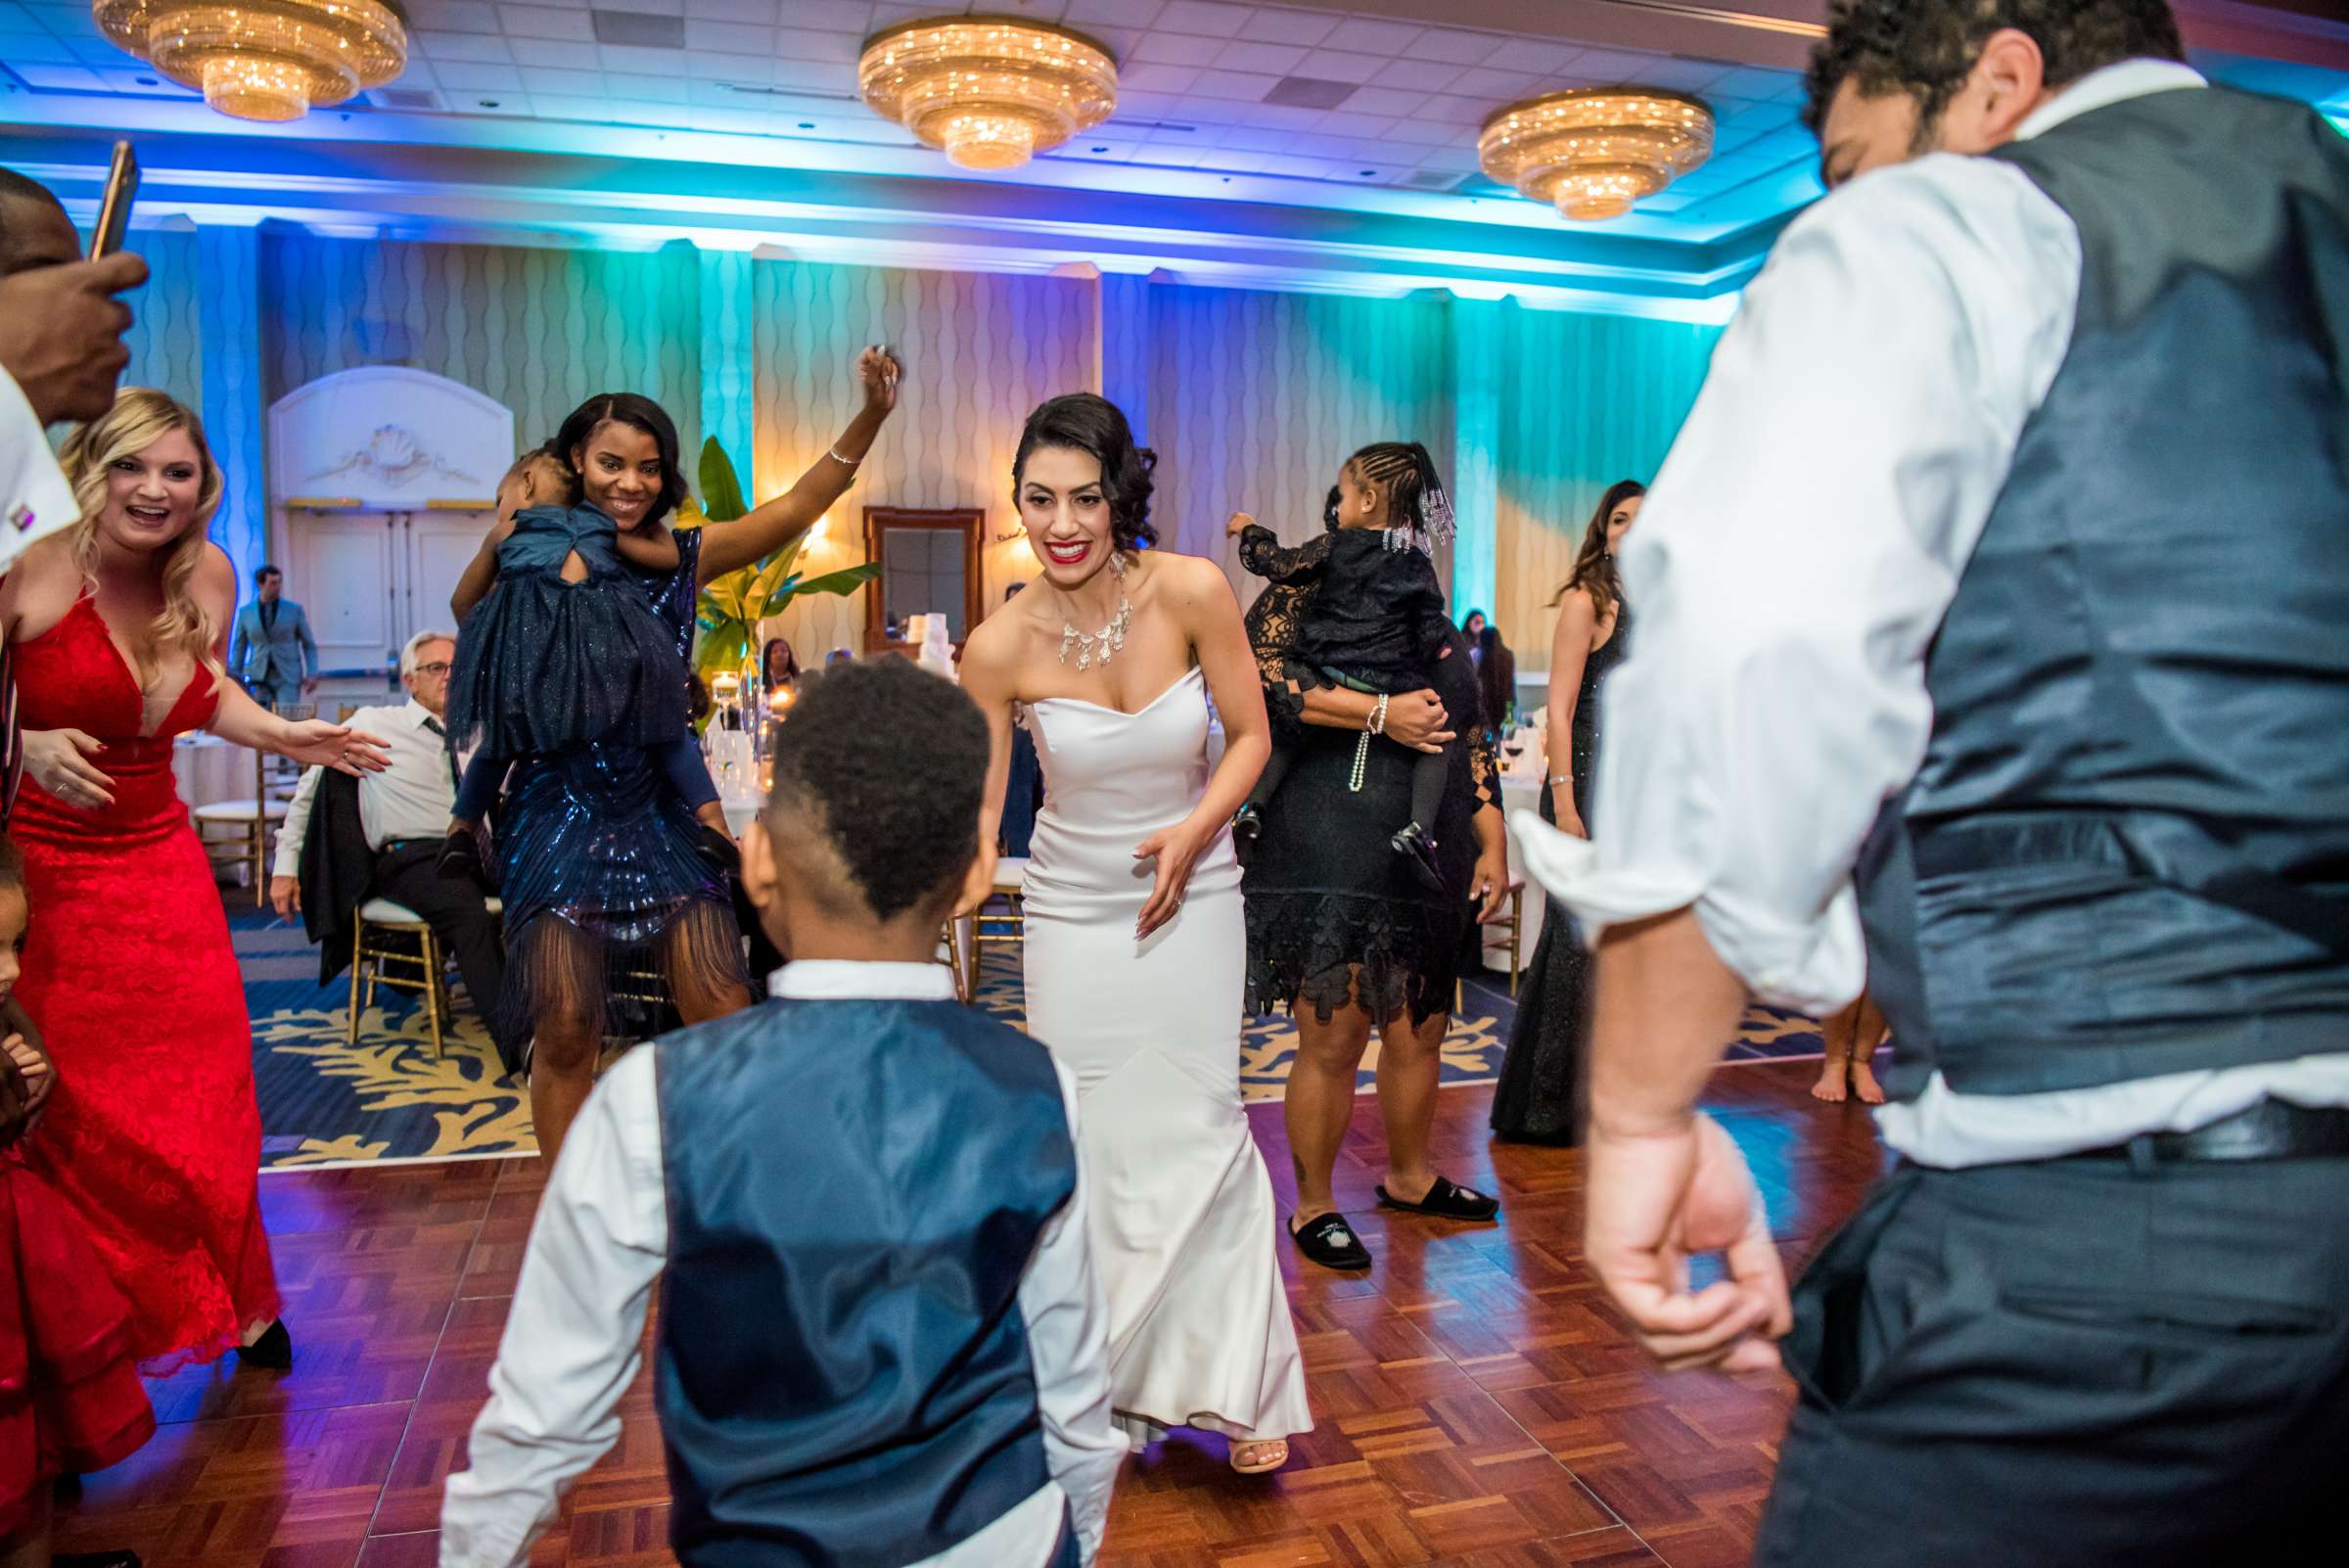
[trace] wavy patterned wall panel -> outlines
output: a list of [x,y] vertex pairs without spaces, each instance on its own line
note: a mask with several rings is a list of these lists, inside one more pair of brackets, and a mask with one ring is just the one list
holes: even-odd
[[1155,513],[1166,545],[1221,561],[1244,597],[1252,598],[1258,583],[1238,568],[1223,532],[1230,512],[1248,510],[1291,543],[1319,529],[1322,498],[1344,457],[1373,439],[1420,439],[1448,475],[1451,466],[1452,425],[1447,359],[1447,304],[1436,298],[1386,300],[1161,285],[1149,291],[1152,384],[1149,438],[1160,456]]
[[1546,669],[1553,618],[1547,604],[1570,568],[1591,511],[1606,486],[1620,478],[1652,479],[1693,402],[1722,329],[1632,318],[1511,309],[1501,342],[1496,618],[1523,671]]
[[[754,267],[757,443],[755,487],[760,500],[780,493],[825,452],[856,406],[849,373],[857,350],[872,342],[895,346],[904,365],[900,406],[806,564],[813,572],[834,571],[862,560],[862,509],[869,504],[929,508],[983,506],[988,512],[985,605],[994,606],[1008,581],[1033,576],[1036,567],[1024,544],[995,545],[990,537],[1016,527],[1008,475],[1021,425],[1033,405],[1053,394],[1089,388],[1099,361],[1096,289],[1091,280],[869,268],[761,259]],[[806,664],[833,646],[861,647],[864,609],[861,594],[801,600],[784,619],[784,629]]]
[[687,445],[699,444],[700,338],[698,253],[679,245],[649,254],[344,240],[275,229],[264,231],[260,255],[266,394],[270,401],[325,374],[362,365],[389,364],[419,367],[471,386],[514,409],[520,439],[551,437],[563,416],[590,394],[630,390],[653,396],[677,419]]
[[128,246],[142,254],[151,269],[150,283],[128,298],[134,321],[124,340],[131,356],[122,384],[160,389],[193,407],[200,405],[203,395],[200,306],[201,291],[197,234],[185,229],[134,229]]

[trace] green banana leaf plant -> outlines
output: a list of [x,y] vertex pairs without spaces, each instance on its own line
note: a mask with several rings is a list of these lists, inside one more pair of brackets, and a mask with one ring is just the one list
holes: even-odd
[[[779,614],[795,596],[813,593],[847,595],[880,576],[878,563],[861,564],[808,578],[793,569],[807,536],[804,533],[763,560],[714,580],[704,587],[697,605],[698,637],[695,669],[706,679],[718,672],[740,669],[757,652],[759,622]],[[734,521],[749,512],[737,472],[716,438],[706,440],[698,464],[702,502],[687,501],[681,510],[680,527]]]

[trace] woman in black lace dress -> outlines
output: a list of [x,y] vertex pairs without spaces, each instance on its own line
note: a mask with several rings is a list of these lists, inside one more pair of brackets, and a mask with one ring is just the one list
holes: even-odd
[[[1587,530],[1576,564],[1559,596],[1548,689],[1549,783],[1539,804],[1542,816],[1571,835],[1586,838],[1598,734],[1600,686],[1628,652],[1631,616],[1614,566],[1615,550],[1637,515],[1646,486],[1623,480],[1606,490]],[[1580,1143],[1585,1111],[1590,959],[1564,910],[1551,899],[1520,998],[1492,1109],[1491,1125],[1502,1139],[1567,1145]]]
[[[1302,1255],[1324,1268],[1367,1268],[1371,1256],[1337,1207],[1330,1181],[1354,1109],[1357,1069],[1375,1026],[1380,1036],[1379,1095],[1388,1150],[1380,1205],[1451,1220],[1490,1221],[1498,1204],[1443,1177],[1427,1160],[1443,1038],[1448,1030],[1462,935],[1471,918],[1493,918],[1506,897],[1507,855],[1493,751],[1481,720],[1475,671],[1464,641],[1452,633],[1433,666],[1432,689],[1385,697],[1383,731],[1361,747],[1383,699],[1334,685],[1290,656],[1312,584],[1274,582],[1259,598],[1247,618],[1276,735],[1295,750],[1283,788],[1267,804],[1245,879],[1251,1006],[1288,1005],[1300,1029],[1300,1046],[1286,1088],[1284,1118],[1296,1168],[1299,1199],[1288,1228]],[[1389,841],[1408,812],[1414,756],[1446,748],[1457,736],[1433,836],[1445,888],[1424,886]],[[1406,520],[1420,503],[1420,480],[1396,443],[1367,448],[1349,465],[1369,489],[1368,503]]]

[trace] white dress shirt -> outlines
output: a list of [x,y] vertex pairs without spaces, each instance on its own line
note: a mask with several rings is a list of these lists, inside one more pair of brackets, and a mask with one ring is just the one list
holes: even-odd
[[[1570,907],[1589,941],[1611,925],[1691,905],[1721,959],[1768,1001],[1828,1012],[1861,992],[1865,956],[1850,868],[1880,807],[1916,773],[1932,728],[1923,661],[2000,493],[2023,424],[2038,408],[2068,352],[2083,257],[2076,226],[2019,168],[1998,161],[1938,155],[1861,176],[1790,225],[1717,348],[1708,379],[1621,552],[1621,574],[1640,621],[1634,648],[1605,690],[1593,841],[1571,840],[1521,809],[1514,819],[1528,872]],[[2034,1159],[2206,1125],[2274,1094],[2307,1104],[2349,1104],[2349,1055],[2330,1056],[2038,1095],[1957,1095],[1936,1073],[1921,1099],[1877,1113],[1887,1143],[1922,1163],[1946,1167]],[[2152,92],[2202,88],[2204,79],[2184,65],[2141,59],[2095,71],[2029,116],[2017,134],[2026,140],[2088,111]]]
[[[667,1260],[668,1228],[654,1057],[659,1041],[626,1054],[604,1075],[565,1141],[538,1211],[490,1383],[491,1396],[471,1432],[471,1468],[449,1478],[441,1520],[441,1568],[521,1568],[532,1541],[555,1519],[560,1492],[614,1445],[622,1428],[615,1407],[638,1371],[649,1295]],[[1082,1164],[1073,1199],[1046,1224],[1019,1285],[1051,1481],[969,1539],[913,1568],[1041,1568],[1057,1545],[1066,1508],[1088,1565],[1099,1550],[1115,1475],[1125,1450],[1110,1421],[1105,1307],[1087,1244]],[[777,997],[951,999],[951,974],[938,965],[799,960],[773,975],[769,988]],[[1073,1139],[1078,1133],[1075,1081],[1055,1064]]]
[[[441,839],[447,834],[454,803],[454,781],[444,734],[427,726],[438,722],[413,698],[399,707],[373,707],[356,710],[345,722],[354,729],[384,738],[388,764],[382,771],[362,774],[358,781],[358,801],[364,837],[370,849],[380,851],[387,843],[403,839]],[[300,850],[324,769],[314,765],[305,771],[288,807],[279,836],[273,869],[276,876],[298,876]]]
[[21,389],[5,371],[0,371],[0,573],[29,544],[73,523],[79,514],[71,490],[49,446],[45,430]]

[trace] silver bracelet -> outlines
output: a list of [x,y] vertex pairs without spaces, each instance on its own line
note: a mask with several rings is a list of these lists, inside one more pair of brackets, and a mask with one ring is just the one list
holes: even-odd
[[1551,788],[1571,783],[1571,776],[1566,774],[1553,774],[1548,778],[1547,783]]
[[851,469],[859,468],[862,459],[852,459],[844,456],[838,452],[836,447],[828,448],[827,456],[833,461]]
[[1389,708],[1390,695],[1382,693],[1377,698],[1374,713],[1367,727],[1368,733],[1375,735],[1383,735]]

